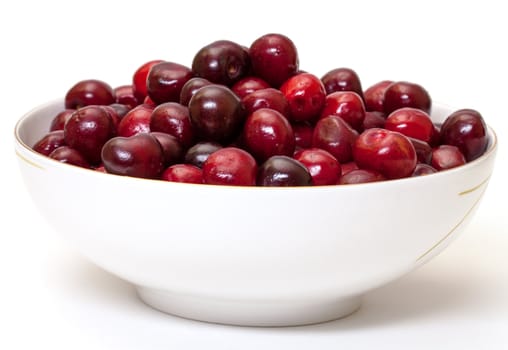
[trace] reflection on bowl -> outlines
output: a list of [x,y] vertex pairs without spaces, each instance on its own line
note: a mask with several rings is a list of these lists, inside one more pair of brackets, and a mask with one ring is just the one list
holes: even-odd
[[[237,187],[185,184],[110,175],[60,163],[32,151],[30,147],[45,134],[52,117],[64,107],[60,100],[30,111],[17,124],[15,130],[15,150],[26,185],[37,207],[54,229],[74,243],[84,255],[100,267],[136,285],[139,296],[148,304],[163,311],[188,318],[229,324],[274,326],[307,324],[331,320],[350,314],[359,307],[362,295],[405,274],[436,256],[466,227],[486,190],[493,167],[497,146],[496,134],[489,128],[490,146],[483,156],[461,167],[427,176],[359,185],[287,188]],[[452,110],[437,106],[432,114],[435,121],[441,121]]]

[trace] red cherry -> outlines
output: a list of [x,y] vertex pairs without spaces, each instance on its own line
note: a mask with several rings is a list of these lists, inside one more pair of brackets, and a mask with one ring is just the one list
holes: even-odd
[[65,145],[64,136],[64,130],[56,130],[50,132],[34,144],[36,145],[32,147],[34,151],[47,156],[53,151],[57,148],[61,147],[61,146]]
[[427,175],[432,174],[438,172],[436,169],[431,166],[432,165],[422,163],[418,163],[412,175],[413,177]]
[[390,80],[385,80],[377,83],[371,86],[366,90],[365,90],[363,95],[364,97],[365,107],[367,111],[375,111],[384,112],[384,106],[383,108],[385,90],[394,82]]
[[356,140],[353,149],[353,158],[360,168],[377,171],[387,178],[392,179],[407,177],[412,174],[417,163],[417,158],[415,150],[410,140],[402,134],[384,129],[374,128],[363,131]]
[[93,105],[108,105],[115,102],[114,92],[110,85],[102,81],[91,79],[89,80],[84,80],[77,83],[69,89],[65,97],[65,108],[70,109],[76,109],[84,106]]
[[338,68],[330,71],[325,74],[321,79],[324,85],[327,94],[339,91],[352,91],[358,94],[363,100],[363,92],[359,76],[357,74],[355,71],[349,68]]
[[251,114],[255,111],[262,108],[268,108],[276,110],[288,118],[290,114],[289,104],[286,98],[280,90],[272,88],[266,88],[257,90],[249,94],[242,98],[242,103],[244,104],[247,115]]
[[330,153],[342,164],[352,160],[352,148],[358,134],[353,128],[341,118],[336,116],[331,115],[319,120],[314,129],[312,143],[313,147],[324,149]]
[[147,77],[151,67],[159,63],[163,62],[163,60],[153,60],[145,63],[138,68],[133,75],[132,81],[133,91],[138,101],[143,101],[147,96]]
[[328,185],[333,185],[337,184],[341,175],[341,166],[335,157],[326,151],[318,148],[312,148],[310,149],[303,150],[295,152],[294,158],[303,164],[308,170],[312,177],[313,185],[317,186]]
[[57,114],[52,120],[50,126],[50,131],[63,130],[64,128],[65,123],[70,117],[75,110],[76,109],[65,109]]
[[242,99],[249,94],[255,91],[272,87],[267,82],[260,78],[251,76],[249,76],[240,80],[232,86],[231,90],[240,98]]
[[449,169],[463,165],[467,162],[464,156],[460,151],[458,147],[449,145],[442,145],[433,149],[432,154],[431,166],[439,171]]
[[291,121],[295,122],[314,121],[319,117],[320,113],[323,108],[325,101],[326,92],[322,82],[318,77],[308,73],[300,73],[290,78],[280,87],[280,91],[282,92],[289,104],[289,108],[290,112],[289,117]]
[[139,104],[139,100],[135,97],[134,91],[132,85],[123,85],[115,88],[114,91],[115,99],[115,103],[126,105],[130,107],[131,110],[133,108]]
[[335,92],[326,96],[324,108],[321,112],[321,119],[330,115],[339,116],[353,128],[360,132],[363,130],[363,123],[365,116],[365,108],[361,97],[356,93],[348,91],[342,91],[340,92]]
[[392,112],[400,108],[409,107],[420,109],[427,113],[430,113],[431,105],[431,98],[427,91],[421,85],[403,81],[393,83],[387,87],[384,94],[383,111],[388,115]]
[[363,169],[354,169],[349,171],[340,178],[339,183],[341,185],[357,184],[375,182],[387,180],[384,176],[378,172],[373,170]]
[[371,128],[385,128],[386,119],[386,115],[382,112],[374,111],[366,111],[365,113],[365,117],[363,121],[363,130]]
[[312,143],[314,128],[311,124],[307,123],[292,123],[292,127],[295,138],[295,149],[306,149],[312,147]]
[[434,125],[429,115],[425,112],[419,109],[409,107],[405,107],[396,110],[387,117],[385,124],[385,129],[399,132],[409,137],[415,138],[428,143],[430,142],[434,134]]
[[48,157],[56,160],[60,162],[81,167],[86,168],[90,168],[90,164],[88,162],[78,151],[68,146],[63,146],[59,147],[52,151],[48,156]]
[[203,182],[207,184],[220,185],[245,186],[253,186],[256,182],[257,167],[255,159],[246,151],[235,147],[226,147],[220,149],[209,155],[209,156],[203,165]]
[[139,133],[150,133],[150,121],[153,109],[144,104],[138,106],[131,110],[123,117],[118,125],[117,136],[127,137],[132,136]]
[[193,73],[190,68],[180,64],[172,62],[161,62],[152,66],[149,71],[146,82],[147,91],[148,95],[157,105],[166,102],[179,102],[181,91],[185,83],[193,77]]
[[162,180],[175,182],[200,184],[203,183],[203,174],[201,169],[195,166],[188,164],[176,164],[169,167],[162,173],[161,178]]
[[150,118],[149,127],[151,131],[162,132],[175,136],[185,149],[189,147],[194,143],[194,130],[191,121],[188,108],[187,107],[175,102],[167,102],[157,106],[153,111]]

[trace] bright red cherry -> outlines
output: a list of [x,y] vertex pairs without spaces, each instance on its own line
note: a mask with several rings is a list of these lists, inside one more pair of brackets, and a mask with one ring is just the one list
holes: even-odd
[[290,114],[290,109],[288,101],[281,91],[277,89],[271,88],[257,90],[247,95],[242,98],[242,102],[245,108],[247,115],[251,114],[255,111],[262,108],[268,108],[276,110],[282,114],[288,119]]
[[320,79],[314,75],[307,73],[300,73],[288,79],[280,88],[280,90],[285,97],[289,104],[289,108],[290,112],[288,117],[293,122],[298,122],[313,121],[317,119],[324,106],[326,93],[324,86]]
[[337,184],[341,175],[341,166],[335,157],[325,150],[317,148],[312,148],[310,149],[300,150],[295,153],[294,158],[303,164],[308,170],[312,177],[313,185],[317,186],[328,185],[333,185]]
[[389,115],[388,116],[385,123],[385,128],[388,130],[400,132],[406,136],[418,139],[425,142],[429,143],[434,135],[434,125],[429,115],[425,112],[419,109],[409,107],[405,107],[396,110]]
[[249,94],[255,91],[262,89],[270,88],[271,86],[267,82],[260,78],[252,76],[248,76],[240,80],[232,86],[231,90],[239,97],[242,99]]
[[335,92],[326,96],[324,107],[321,112],[321,119],[330,115],[339,116],[353,128],[360,132],[363,130],[363,123],[365,116],[365,108],[361,97],[356,93],[349,91],[342,91],[340,92]]
[[162,173],[161,178],[162,180],[175,182],[200,184],[203,183],[203,173],[201,169],[193,165],[187,164],[176,164],[169,167]]
[[245,186],[251,186],[255,185],[256,181],[257,165],[255,159],[247,151],[234,147],[224,147],[209,155],[203,166],[203,182],[207,184],[220,185]]
[[150,122],[153,109],[144,104],[136,107],[128,112],[120,121],[118,125],[117,136],[128,137],[140,133],[150,133]]

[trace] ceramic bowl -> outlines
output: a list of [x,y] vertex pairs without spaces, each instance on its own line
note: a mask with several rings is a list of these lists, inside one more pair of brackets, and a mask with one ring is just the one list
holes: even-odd
[[[198,320],[237,325],[280,326],[309,324],[340,318],[357,310],[365,293],[398,278],[425,263],[438,254],[463,231],[477,208],[491,176],[497,147],[496,135],[492,129],[488,130],[490,141],[487,152],[481,157],[461,167],[427,176],[374,183],[342,186],[283,188],[236,187],[174,183],[111,175],[64,164],[35,153],[30,147],[45,134],[54,115],[63,108],[63,101],[55,101],[35,109],[22,117],[15,127],[15,150],[24,180],[36,206],[54,229],[75,244],[90,261],[135,285],[139,296],[145,303],[170,314]],[[452,110],[438,105],[431,114],[435,121],[442,121]]]

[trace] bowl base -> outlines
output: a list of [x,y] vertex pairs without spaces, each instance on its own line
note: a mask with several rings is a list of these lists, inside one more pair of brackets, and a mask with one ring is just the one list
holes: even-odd
[[189,319],[214,323],[243,326],[254,326],[273,327],[306,325],[335,320],[350,315],[360,307],[362,297],[354,296],[338,299],[310,300],[306,301],[298,300],[227,300],[180,294],[145,287],[137,286],[137,293],[141,300],[151,307],[166,313]]

